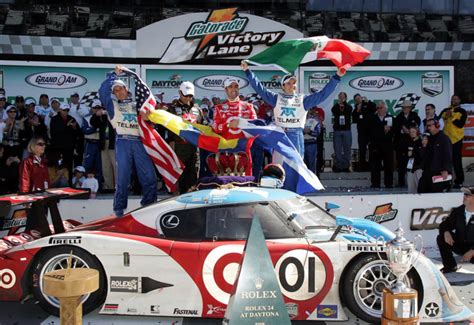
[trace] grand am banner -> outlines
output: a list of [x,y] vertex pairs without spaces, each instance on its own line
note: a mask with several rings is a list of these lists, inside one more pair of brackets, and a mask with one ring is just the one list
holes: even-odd
[[193,13],[165,19],[137,30],[136,53],[136,58],[161,58],[160,63],[177,63],[200,59],[239,58],[245,58],[259,52],[280,41],[304,37],[302,33],[285,25],[270,19],[238,12],[237,8],[229,8],[225,9],[215,9],[208,13]]
[[[346,74],[332,96],[319,105],[326,113],[325,125],[327,130],[326,141],[332,142],[332,119],[331,108],[337,100],[338,92],[346,92],[348,96],[348,102],[352,107],[354,103],[353,96],[358,93],[369,100],[376,102],[381,100],[385,102],[389,113],[395,116],[401,111],[401,103],[405,100],[411,100],[415,105],[414,110],[420,115],[421,119],[425,119],[425,105],[431,103],[435,105],[437,114],[450,104],[450,97],[454,91],[454,71],[452,66],[396,67],[380,66],[382,67],[353,67]],[[335,68],[325,67],[300,67],[300,88],[306,94],[321,90],[335,72]],[[353,124],[353,135],[352,148],[358,148],[356,128]],[[327,144],[326,149],[326,159],[332,152],[332,145]]]
[[[95,64],[73,63],[45,62],[32,62],[26,63],[23,61],[2,61],[0,64],[0,87],[5,88],[8,102],[13,103],[17,95],[21,95],[27,98],[31,98],[38,102],[40,94],[47,94],[49,98],[56,97],[60,99],[60,101],[67,102],[71,94],[77,92],[82,99],[86,102],[95,95],[99,88],[107,73],[113,70],[115,65],[111,64]],[[122,78],[129,86],[131,82],[129,78]],[[131,69],[139,71],[138,66],[130,66]]]
[[[244,73],[239,66],[197,66],[175,65],[142,65],[142,77],[150,87],[153,93],[163,97],[163,101],[168,103],[172,101],[173,97],[178,96],[179,87],[183,81],[189,81],[193,83],[195,87],[195,98],[197,103],[200,103],[203,97],[211,98],[215,96],[223,100],[226,98],[223,85],[225,79],[231,77],[236,79],[239,83],[240,89],[240,93],[246,96],[256,93],[250,85]],[[268,89],[278,93],[281,89],[281,79],[284,74],[281,70],[271,70],[267,68],[255,67],[251,67],[257,76]]]

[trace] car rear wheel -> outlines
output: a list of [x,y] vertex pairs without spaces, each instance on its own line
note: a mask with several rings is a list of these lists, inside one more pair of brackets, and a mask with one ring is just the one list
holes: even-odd
[[54,315],[59,316],[59,298],[46,295],[43,291],[43,278],[44,274],[53,271],[67,268],[68,258],[72,253],[71,268],[89,268],[99,270],[99,289],[93,293],[82,296],[81,300],[83,304],[83,314],[87,314],[101,305],[105,301],[105,297],[107,290],[106,285],[105,274],[99,260],[84,250],[80,248],[72,246],[58,246],[47,250],[41,253],[35,261],[32,267],[32,291],[35,298],[43,309],[47,312]]
[[[397,281],[395,276],[388,267],[388,261],[379,259],[377,255],[371,254],[366,254],[358,257],[353,261],[345,273],[341,282],[341,293],[343,300],[348,308],[354,315],[367,322],[375,324],[380,323],[382,314],[382,304],[383,288],[390,287]],[[418,291],[418,298],[419,308],[423,298],[423,293],[421,283],[415,271],[413,269],[405,276],[404,281],[407,286]]]

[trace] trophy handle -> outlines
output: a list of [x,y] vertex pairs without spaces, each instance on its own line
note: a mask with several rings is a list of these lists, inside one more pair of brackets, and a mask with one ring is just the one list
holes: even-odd
[[384,247],[385,243],[384,242],[384,237],[382,236],[378,236],[380,237],[377,237],[375,242],[376,246],[376,252],[380,260],[384,261],[384,260],[381,255],[379,249],[379,240],[382,245],[380,246]]
[[413,260],[412,265],[413,266],[416,262],[421,254],[421,252],[423,248],[423,239],[421,235],[419,234],[414,237],[415,250],[416,248],[416,242],[419,241],[420,243],[420,247],[418,251],[418,253],[415,259]]

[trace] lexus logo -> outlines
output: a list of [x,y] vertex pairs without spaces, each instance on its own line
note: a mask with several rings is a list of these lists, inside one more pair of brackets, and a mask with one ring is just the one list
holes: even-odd
[[165,215],[161,220],[162,226],[166,228],[171,229],[175,228],[179,225],[180,221],[177,215]]

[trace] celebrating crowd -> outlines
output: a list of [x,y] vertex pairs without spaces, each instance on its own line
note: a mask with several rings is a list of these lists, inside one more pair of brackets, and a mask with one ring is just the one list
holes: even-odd
[[[160,177],[147,157],[138,135],[137,108],[126,85],[116,77],[124,71],[118,67],[99,88],[100,99],[95,99],[87,106],[80,102],[79,93],[72,93],[66,102],[43,93],[36,101],[18,95],[13,104],[8,104],[5,89],[0,90],[0,189],[0,193],[31,192],[50,187],[72,186],[90,188],[93,196],[99,191],[115,190],[116,196],[114,210],[119,216],[123,213],[130,188],[140,186],[144,194],[143,205],[156,200],[157,184]],[[357,164],[352,169],[358,171],[370,171],[372,188],[381,187],[381,171],[383,170],[385,188],[394,187],[394,171],[396,166],[398,187],[407,187],[409,193],[439,192],[449,190],[452,178],[456,187],[460,187],[464,180],[461,156],[461,150],[467,113],[460,105],[460,96],[453,95],[449,106],[437,114],[435,105],[427,104],[425,108],[426,117],[423,121],[413,109],[413,103],[407,100],[402,103],[402,110],[396,117],[389,115],[384,101],[373,102],[360,94],[353,95],[353,107],[347,101],[347,93],[340,92],[334,105],[330,111],[333,129],[334,157],[333,172],[351,172],[352,126],[356,124],[359,152]],[[177,95],[170,104],[162,102],[163,93],[155,95],[158,100],[157,109],[164,109],[190,122],[211,126],[214,132],[228,139],[241,137],[240,119],[256,120],[262,125],[274,124],[282,128],[311,171],[318,174],[324,169],[323,151],[325,127],[325,111],[317,106],[332,94],[344,73],[338,71],[322,91],[310,95],[296,94],[296,78],[290,74],[282,78],[282,91],[279,95],[266,89],[243,61],[242,67],[256,95],[245,98],[240,92],[238,80],[230,78],[225,81],[224,90],[227,98],[223,101],[216,95],[196,101],[194,85],[186,80],[180,85]],[[160,125],[154,126],[184,164],[184,170],[178,182],[178,192],[185,193],[195,186],[199,178],[210,175],[212,171],[207,168],[209,152],[199,149]],[[265,162],[271,162],[271,154],[255,144],[252,150],[252,174],[258,179]],[[35,180],[30,180],[36,168],[43,170]]]

